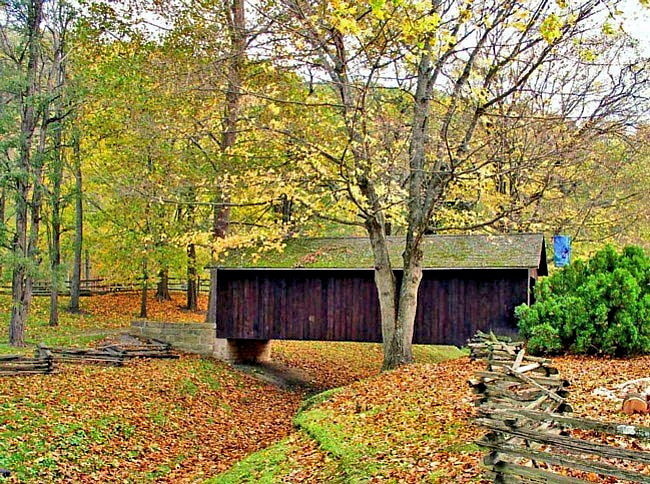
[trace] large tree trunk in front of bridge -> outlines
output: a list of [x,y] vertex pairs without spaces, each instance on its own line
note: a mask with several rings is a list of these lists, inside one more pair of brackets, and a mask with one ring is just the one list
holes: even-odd
[[[430,47],[427,43],[419,65],[417,86],[413,106],[413,121],[409,148],[408,209],[407,217],[408,223],[403,254],[403,267],[402,278],[396,300],[397,308],[393,333],[384,335],[384,369],[394,368],[400,365],[413,362],[412,344],[418,303],[418,293],[422,277],[422,237],[434,207],[434,201],[438,198],[443,182],[441,178],[425,187],[425,164],[431,93],[433,86],[430,78],[431,66]],[[381,236],[386,233],[385,224],[382,224]],[[379,257],[375,251],[375,260]]]
[[375,268],[374,274],[380,308],[384,360],[382,366],[383,370],[391,369],[408,362],[404,357],[404,341],[403,332],[398,324],[397,299],[397,283],[390,259],[385,232],[381,221],[374,219],[369,219],[366,224],[374,256]]
[[404,264],[403,275],[399,291],[398,300],[398,309],[396,326],[398,330],[397,338],[401,338],[402,342],[400,356],[401,360],[398,364],[409,363],[413,362],[412,341],[413,341],[415,320],[418,304],[418,293],[422,277],[421,255],[419,247],[410,247],[407,240],[407,246],[404,253]]
[[412,344],[414,333],[415,320],[418,304],[418,293],[422,277],[422,267],[419,247],[408,248],[408,243],[404,255],[404,266],[401,282],[398,283],[391,265],[385,236],[375,234],[370,236],[375,258],[375,281],[377,288],[380,307],[384,357],[382,369],[387,370],[396,368],[413,362]]

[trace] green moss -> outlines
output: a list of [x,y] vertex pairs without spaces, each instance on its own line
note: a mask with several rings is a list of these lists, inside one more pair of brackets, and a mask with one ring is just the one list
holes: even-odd
[[[539,234],[516,234],[492,236],[476,235],[470,236],[454,235],[426,237],[423,242],[423,266],[430,268],[478,268],[537,267],[542,250],[543,235]],[[290,268],[374,268],[373,254],[368,239],[364,237],[348,237],[346,238],[312,238],[294,239],[287,241],[283,251],[270,250],[260,252],[255,249],[234,250],[223,256],[220,265],[227,267]],[[398,268],[402,266],[402,256],[404,241],[403,237],[389,237],[388,242],[389,256],[394,267]]]
[[335,388],[317,394],[307,398],[303,401],[299,410],[298,414],[305,412],[321,404],[333,396],[337,393],[343,389],[341,388]]
[[286,439],[272,446],[252,454],[241,461],[228,471],[204,482],[214,484],[264,483],[270,483],[277,482],[276,477],[282,473],[286,467],[288,444]]
[[350,483],[365,482],[378,471],[380,466],[372,458],[380,450],[368,442],[360,442],[348,434],[345,426],[335,423],[337,417],[330,411],[315,408],[307,412],[299,413],[294,420],[295,424],[309,435],[312,439],[316,440],[321,448],[336,459],[339,473],[345,476],[345,481]]
[[414,345],[413,349],[415,360],[420,363],[438,363],[449,360],[460,358],[468,355],[470,351],[466,348],[460,349],[454,346],[446,345]]

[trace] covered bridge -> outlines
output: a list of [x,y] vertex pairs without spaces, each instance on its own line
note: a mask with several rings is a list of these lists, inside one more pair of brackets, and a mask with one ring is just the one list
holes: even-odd
[[[368,238],[348,238],[293,239],[289,241],[283,252],[267,252],[257,261],[251,252],[231,253],[221,267],[212,269],[212,283],[209,319],[216,322],[216,337],[232,340],[270,340],[275,339],[381,342],[380,310],[374,279],[372,252]],[[512,333],[516,331],[513,308],[522,303],[530,302],[531,288],[538,276],[547,274],[545,242],[542,234],[512,234],[508,235],[460,235],[426,236],[423,245],[423,277],[419,293],[414,339],[416,344],[444,344],[463,345],[478,329]],[[390,237],[389,242],[391,257],[398,281],[401,277],[403,237]]]

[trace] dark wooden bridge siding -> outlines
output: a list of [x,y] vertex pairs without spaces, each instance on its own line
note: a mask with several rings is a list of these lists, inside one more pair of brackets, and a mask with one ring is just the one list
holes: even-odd
[[[228,338],[381,342],[379,306],[372,270],[280,270],[219,269],[217,277],[217,302],[216,307],[217,337]],[[425,270],[419,294],[419,304],[416,320],[414,342],[422,344],[449,344],[462,345],[479,329],[485,330],[492,328],[514,332],[516,327],[513,317],[513,309],[517,305],[527,301],[528,274],[526,269],[511,270]]]

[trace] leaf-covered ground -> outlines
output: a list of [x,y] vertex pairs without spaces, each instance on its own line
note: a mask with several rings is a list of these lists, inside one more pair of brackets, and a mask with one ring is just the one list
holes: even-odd
[[326,400],[300,412],[294,420],[299,430],[288,439],[245,460],[226,473],[214,479],[213,483],[262,482],[480,482],[480,459],[482,454],[473,443],[480,431],[471,423],[472,407],[471,395],[466,386],[466,381],[477,366],[466,358],[437,364],[418,364],[362,380],[325,396]]
[[569,356],[553,359],[555,365],[559,370],[571,383],[568,399],[573,408],[576,415],[587,417],[635,424],[650,427],[650,415],[626,415],[621,412],[621,403],[598,396],[593,395],[593,391],[597,388],[604,387],[611,390],[617,385],[632,380],[643,378],[650,378],[650,356],[645,356],[630,358],[605,358]]
[[[324,390],[345,385],[358,380],[368,378],[378,374],[382,363],[382,352],[381,345],[377,344],[342,342],[312,342],[290,341],[274,341],[273,346],[273,359],[289,367],[303,370],[311,379],[310,383],[316,388]],[[414,357],[418,363],[435,363],[464,356],[466,352],[452,346],[433,346],[415,345],[414,350]]]
[[[331,393],[324,393],[321,400],[295,417],[298,430],[282,442],[249,457],[211,481],[219,484],[269,482],[481,482],[481,452],[472,444],[483,432],[472,423],[472,397],[466,385],[467,378],[483,364],[463,358],[437,364],[419,364],[368,378]],[[650,415],[627,416],[620,412],[620,403],[593,396],[593,389],[603,386],[608,388],[633,379],[650,377],[650,357],[611,359],[576,357],[561,357],[554,360],[561,373],[571,381],[569,400],[578,416],[650,426]],[[319,365],[312,360],[310,371],[316,372]],[[583,476],[595,482],[602,482],[596,476]]]
[[[213,360],[189,356],[177,360],[137,362],[121,369],[68,365],[57,375],[3,378],[0,390],[0,468],[11,469],[14,482],[138,482],[147,481],[193,482],[208,478],[217,483],[266,482],[480,482],[482,452],[472,444],[482,432],[472,424],[472,403],[466,380],[482,363],[469,361],[458,349],[447,347],[415,347],[416,365],[380,375],[381,347],[373,344],[305,342],[274,342],[274,360],[306,373],[315,390],[336,389],[306,400],[301,391],[279,389]],[[61,327],[47,328],[47,298],[36,298],[28,327],[28,342],[35,343],[87,345],[129,324],[139,311],[138,294],[82,298],[82,315],[61,314]],[[612,359],[562,357],[553,362],[572,383],[569,399],[579,415],[650,426],[650,416],[627,417],[619,412],[621,404],[591,395],[594,389],[650,376],[650,358]],[[160,303],[151,298],[149,310],[152,320],[201,321],[204,315],[183,310],[183,294],[174,294],[172,302]],[[0,309],[8,322],[9,297],[0,296]],[[0,351],[14,351],[1,339]]]
[[3,378],[0,393],[0,468],[11,469],[15,482],[141,482],[147,480],[169,482],[192,482],[225,470],[242,458],[283,438],[292,430],[291,420],[301,400],[301,394],[281,390],[252,378],[215,361],[187,356],[177,360],[142,361],[122,368],[105,368],[68,365],[57,375]]

